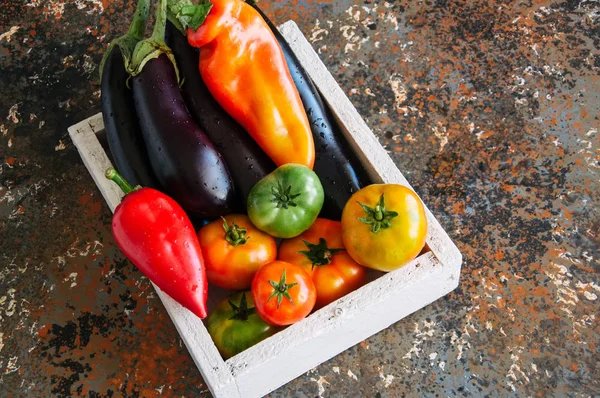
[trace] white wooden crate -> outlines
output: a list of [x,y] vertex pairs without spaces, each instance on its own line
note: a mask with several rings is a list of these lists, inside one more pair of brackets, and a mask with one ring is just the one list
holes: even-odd
[[[426,245],[427,251],[400,269],[386,274],[371,273],[373,280],[368,284],[323,308],[308,317],[226,361],[219,354],[203,322],[155,286],[158,294],[210,390],[216,398],[247,398],[263,396],[332,357],[445,295],[458,286],[462,259],[460,252],[426,206],[429,229]],[[373,181],[410,186],[319,58],[293,20],[278,27],[337,118],[346,138],[355,149]],[[87,168],[112,211],[120,202],[123,195],[118,186],[104,177],[105,170],[112,165],[98,139],[103,130],[101,113],[68,128],[69,133]],[[209,310],[228,293],[211,287],[209,291]]]

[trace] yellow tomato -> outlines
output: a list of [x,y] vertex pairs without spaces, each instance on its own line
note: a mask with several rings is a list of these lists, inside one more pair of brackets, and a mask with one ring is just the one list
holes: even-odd
[[378,270],[387,272],[399,268],[417,256],[424,246],[427,234],[427,220],[423,204],[416,194],[408,188],[400,185],[392,184],[373,184],[358,191],[350,198],[344,208],[341,221],[344,246],[352,258],[361,265]]

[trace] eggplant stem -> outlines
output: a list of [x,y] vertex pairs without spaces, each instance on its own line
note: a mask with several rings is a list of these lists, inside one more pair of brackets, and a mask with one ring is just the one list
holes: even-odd
[[127,34],[119,37],[111,42],[108,48],[104,53],[99,68],[100,80],[101,80],[105,62],[110,54],[114,50],[114,46],[118,46],[121,52],[126,69],[128,67],[137,43],[143,39],[145,28],[149,15],[151,0],[138,0],[134,16],[128,30]]
[[157,58],[162,55],[167,56],[174,67],[178,84],[181,83],[179,72],[172,50],[165,44],[165,34],[167,19],[167,0],[159,0],[156,11],[155,23],[151,37],[142,41],[137,44],[130,63],[127,68],[128,73],[132,76],[138,75],[143,69],[146,63],[153,59]]

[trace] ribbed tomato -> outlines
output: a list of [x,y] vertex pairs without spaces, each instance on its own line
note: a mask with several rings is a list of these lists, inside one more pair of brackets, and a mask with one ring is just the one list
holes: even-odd
[[249,289],[256,271],[263,265],[276,259],[277,251],[276,243],[274,238],[256,228],[245,215],[234,214],[225,216],[222,220],[215,220],[201,228],[198,233],[199,240],[205,262],[207,278],[210,283],[226,289],[236,290]]
[[414,191],[404,186],[393,184],[374,184],[361,189],[352,196],[344,208],[341,221],[342,225],[343,242],[350,256],[360,264],[364,266],[386,272],[394,270],[402,266],[417,256],[424,247],[427,235],[427,220],[425,210],[421,201]]

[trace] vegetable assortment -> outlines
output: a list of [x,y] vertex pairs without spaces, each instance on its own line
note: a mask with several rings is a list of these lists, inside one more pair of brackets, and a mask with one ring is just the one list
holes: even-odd
[[215,218],[232,210],[234,199],[234,190],[228,169],[220,153],[216,150],[206,134],[200,129],[189,113],[179,87],[178,73],[171,51],[164,42],[166,23],[166,0],[159,0],[155,28],[151,38],[138,43],[131,62],[130,69],[132,76],[132,92],[142,131],[153,169],[161,184],[181,205],[191,217],[202,218]]
[[[102,109],[115,166],[126,178],[111,169],[106,173],[126,194],[113,216],[112,229],[116,242],[126,256],[158,287],[200,318],[208,317],[205,324],[223,358],[229,358],[366,284],[368,268],[388,272],[403,266],[418,255],[425,245],[427,222],[424,207],[415,193],[406,187],[390,184],[370,185],[364,169],[340,133],[332,115],[286,42],[257,7],[238,0],[203,0],[197,6],[186,0],[158,0],[154,29],[150,39],[142,40],[149,0],[140,0],[129,33],[114,42],[105,55],[102,72]],[[206,306],[209,285],[230,291],[229,297],[212,309]],[[202,226],[195,231],[192,221]]]
[[[205,20],[186,20],[188,41],[192,47],[201,48],[199,62],[201,76],[214,97],[229,114],[241,124],[278,166],[288,163],[301,164],[313,169],[315,150],[309,123],[297,90],[290,75],[283,53],[276,39],[265,21],[251,6],[240,0],[211,0],[212,6]],[[195,6],[189,5],[183,8],[172,7],[173,14],[195,14],[204,10],[205,4]]]
[[343,136],[329,108],[325,105],[313,83],[286,41],[275,26],[252,0],[246,1],[255,8],[268,24],[283,51],[291,76],[298,91],[309,121],[315,145],[315,157],[314,170],[320,178],[325,192],[324,202],[320,217],[335,219],[340,219],[344,207],[351,195],[370,183],[365,169],[356,156]]
[[173,51],[179,71],[183,81],[181,89],[188,106],[189,111],[220,153],[228,166],[237,193],[235,210],[243,211],[249,192],[256,183],[276,168],[273,162],[247,133],[217,102],[210,93],[200,74],[198,67],[198,52],[189,45],[185,36],[176,28],[174,23],[167,23],[166,42]]
[[104,55],[100,65],[101,85],[101,99],[103,120],[112,159],[120,173],[132,184],[153,187],[157,186],[150,164],[147,153],[138,149],[145,145],[136,115],[133,99],[126,84],[129,75],[126,69],[136,44],[143,38],[144,27],[149,14],[150,0],[139,0],[134,18],[127,34],[114,40]]
[[343,246],[341,222],[320,218],[307,231],[295,238],[283,241],[279,250],[278,259],[301,266],[311,277],[315,284],[317,296],[316,308],[320,308],[340,298],[363,285],[366,278],[366,269],[352,259]]

